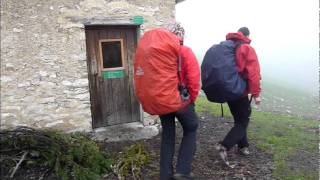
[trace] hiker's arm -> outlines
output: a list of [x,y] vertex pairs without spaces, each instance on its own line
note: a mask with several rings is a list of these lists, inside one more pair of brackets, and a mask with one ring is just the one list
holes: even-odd
[[260,67],[259,63],[258,58],[255,51],[252,47],[248,45],[248,46],[243,47],[246,48],[244,52],[245,52],[246,66],[245,68],[247,72],[247,76],[248,80],[249,90],[253,97],[259,97],[260,95],[261,90],[260,83],[261,78],[260,71]]
[[185,54],[182,56],[186,59],[183,60],[184,62],[186,73],[185,72],[186,78],[187,86],[190,93],[190,98],[192,103],[195,102],[196,99],[199,93],[200,87],[200,68],[197,60],[194,54],[190,48],[186,48],[184,52]]

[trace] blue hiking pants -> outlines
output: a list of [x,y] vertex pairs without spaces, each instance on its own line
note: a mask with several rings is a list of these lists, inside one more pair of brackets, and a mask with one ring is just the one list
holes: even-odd
[[199,123],[197,115],[195,111],[194,104],[190,104],[185,108],[177,112],[172,113],[160,116],[161,123],[162,127],[161,146],[160,155],[160,180],[169,180],[173,175],[173,159],[175,151],[175,118],[177,118],[181,125],[183,129],[183,137],[180,146],[176,167],[176,173],[185,174],[191,174],[191,166],[196,149],[196,132]]

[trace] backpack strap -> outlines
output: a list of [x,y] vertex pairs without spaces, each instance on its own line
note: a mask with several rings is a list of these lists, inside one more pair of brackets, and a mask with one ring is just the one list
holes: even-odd
[[246,44],[244,42],[238,41],[234,41],[235,45],[235,51],[237,51],[240,47],[242,44]]
[[190,99],[190,94],[186,86],[182,81],[182,65],[183,61],[182,63],[181,51],[181,47],[180,47],[178,59],[178,76],[179,80],[178,89],[180,93],[182,100],[185,101]]
[[[244,44],[248,44],[241,41],[234,41],[235,45],[235,54],[237,52],[240,47]],[[242,79],[246,81],[247,84],[247,78],[240,75],[242,78]],[[245,67],[247,65],[247,61],[245,61]],[[248,83],[247,86],[248,88]]]
[[179,84],[179,88],[181,86],[185,87],[184,83],[182,81],[182,65],[183,61],[182,63],[181,50],[181,46],[179,50],[178,61],[178,72]]

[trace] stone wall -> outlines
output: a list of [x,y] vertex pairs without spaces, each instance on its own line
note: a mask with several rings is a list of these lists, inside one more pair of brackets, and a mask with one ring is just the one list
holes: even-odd
[[89,95],[84,24],[100,24],[121,23],[130,22],[135,15],[143,16],[145,20],[142,30],[161,26],[169,19],[174,18],[175,0],[99,0],[54,0],[46,1],[32,0],[1,0],[1,128],[8,128],[23,125],[39,128],[51,127],[68,131],[91,131],[91,125],[90,94]]

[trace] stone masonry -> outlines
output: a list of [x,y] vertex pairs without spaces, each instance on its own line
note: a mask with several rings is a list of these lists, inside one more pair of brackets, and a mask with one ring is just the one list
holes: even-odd
[[86,57],[86,44],[84,24],[104,24],[130,22],[135,15],[143,16],[145,22],[140,29],[145,30],[161,26],[169,20],[174,18],[175,0],[169,0],[75,0],[51,0],[47,1],[31,0],[1,0],[1,124],[0,129],[23,125],[38,128],[54,128],[63,130],[67,132],[76,131],[92,131],[91,122],[90,97],[88,85],[88,75]]

